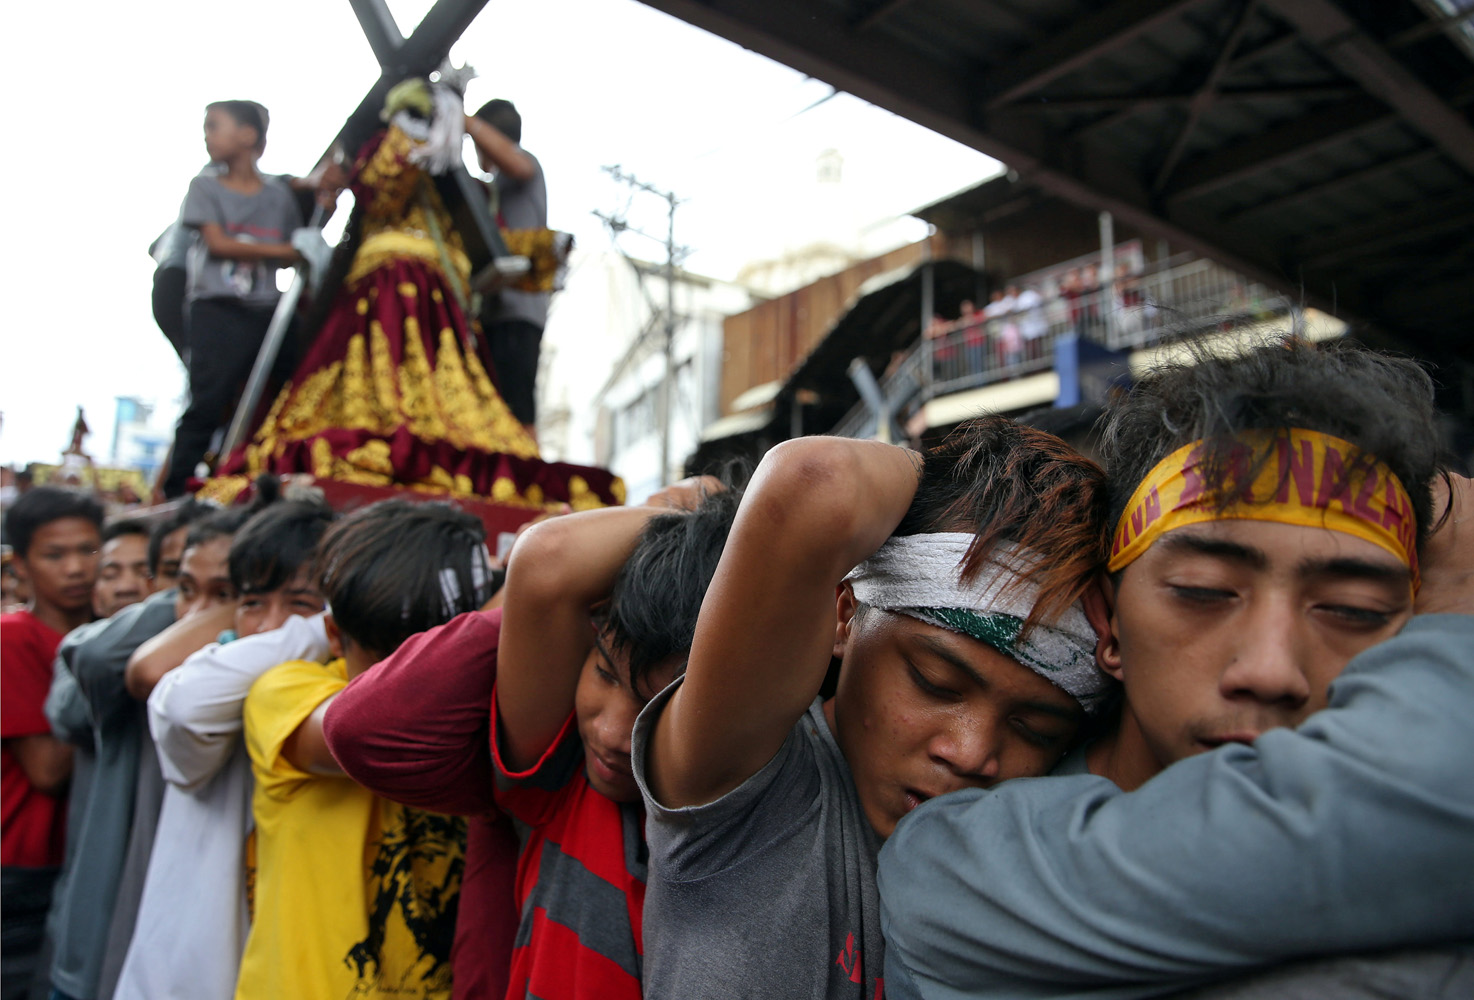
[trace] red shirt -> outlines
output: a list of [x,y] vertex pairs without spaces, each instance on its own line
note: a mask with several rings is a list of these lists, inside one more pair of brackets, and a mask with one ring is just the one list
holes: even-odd
[[38,791],[31,783],[8,746],[9,739],[52,732],[44,713],[44,704],[51,685],[55,655],[63,636],[26,611],[0,615],[0,740],[7,741],[0,744],[0,865],[7,867],[44,867],[61,865],[64,854],[65,826],[65,801]]
[[542,1000],[574,1000],[578,998],[640,1000],[643,951],[642,918],[648,861],[642,804],[617,804],[592,788],[584,771],[584,751],[571,713],[555,743],[533,767],[519,774],[506,771],[497,752],[495,698],[493,694],[492,750],[501,777],[496,798],[503,809],[531,827],[517,868],[516,903],[523,916],[513,957],[508,999],[536,996]]
[[428,811],[468,816],[468,835],[455,936],[451,954],[454,998],[499,998],[506,992],[513,941],[519,920],[512,896],[519,842],[508,818],[497,810],[493,794],[494,767],[489,747],[490,716],[501,616],[499,611],[463,614],[448,623],[410,638],[394,653],[353,680],[332,702],[324,717],[324,733],[332,753],[349,776],[382,797]]

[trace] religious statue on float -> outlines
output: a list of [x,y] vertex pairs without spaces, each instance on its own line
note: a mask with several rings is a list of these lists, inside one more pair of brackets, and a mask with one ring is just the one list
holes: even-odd
[[[462,92],[470,71],[442,70],[435,81],[412,77],[391,89],[381,116],[385,124],[348,165],[340,162],[325,171],[321,194],[332,201],[346,185],[355,204],[305,327],[317,330],[296,368],[247,443],[230,455],[201,495],[229,501],[261,472],[298,473],[363,485],[404,487],[535,507],[567,501],[576,509],[623,502],[623,483],[606,471],[540,460],[537,443],[512,414],[496,388],[490,358],[476,324],[470,260],[432,178],[460,163],[466,130]],[[508,244],[531,262],[512,287],[550,292],[559,280],[569,241],[560,234],[547,231],[503,234]]]

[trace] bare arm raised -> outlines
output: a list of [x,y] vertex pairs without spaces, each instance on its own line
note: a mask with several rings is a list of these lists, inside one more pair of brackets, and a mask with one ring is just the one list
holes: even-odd
[[497,673],[498,736],[505,765],[518,770],[532,766],[555,740],[572,708],[580,671],[594,640],[590,606],[608,596],[618,572],[633,550],[647,521],[663,511],[655,507],[601,509],[555,518],[535,525],[517,541],[508,563]]
[[230,628],[234,621],[236,602],[232,601],[190,614],[140,645],[129,660],[125,674],[125,685],[131,697],[146,701],[156,686],[165,675],[179,666],[191,655],[213,641],[224,630]]
[[465,127],[477,149],[486,156],[499,171],[520,182],[529,181],[536,173],[536,167],[533,161],[518,144],[487,122],[473,115],[466,115]]
[[652,738],[648,778],[651,792],[670,809],[707,803],[735,788],[769,762],[820,688],[836,641],[835,587],[852,567],[875,551],[899,523],[912,501],[919,477],[921,456],[902,447],[841,438],[813,437],[782,443],[764,457],[745,495],[702,608],[684,681],[659,719]]

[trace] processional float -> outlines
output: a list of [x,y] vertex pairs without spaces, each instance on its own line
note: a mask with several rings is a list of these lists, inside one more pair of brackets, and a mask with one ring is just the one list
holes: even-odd
[[[525,256],[510,254],[481,184],[471,177],[458,157],[427,170],[395,116],[385,127],[386,102],[403,102],[403,81],[430,77],[446,62],[449,49],[485,5],[486,0],[439,0],[408,39],[402,36],[383,0],[349,0],[381,68],[380,77],[347,120],[320,163],[360,151],[355,162],[355,218],[336,251],[329,251],[319,235],[297,243],[308,263],[298,266],[290,289],[282,296],[224,442],[221,462],[197,495],[229,503],[248,497],[253,477],[266,471],[310,480],[336,508],[407,493],[452,498],[484,520],[489,532],[508,531],[544,510],[566,503],[577,509],[623,503],[624,485],[606,470],[545,461],[492,387],[473,334],[473,296],[544,276]],[[298,335],[305,348],[294,378],[267,409],[265,391],[304,294],[308,289],[332,306],[312,310],[320,322]],[[346,277],[338,287],[311,287],[326,274]],[[326,267],[329,252],[340,258]],[[320,208],[311,227],[322,224]]]

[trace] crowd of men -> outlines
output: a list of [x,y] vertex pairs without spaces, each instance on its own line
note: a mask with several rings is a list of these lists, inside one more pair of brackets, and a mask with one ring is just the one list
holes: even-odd
[[153,521],[109,523],[86,495],[36,487],[5,511],[5,531],[28,602],[2,618],[4,997],[157,998],[1060,997],[1474,996],[1474,786],[1464,772],[1474,749],[1474,489],[1443,463],[1430,378],[1417,364],[1354,346],[1283,339],[1229,358],[1200,355],[1148,373],[1105,409],[1097,463],[1050,433],[1000,416],[977,417],[927,452],[825,436],[775,446],[745,484],[703,476],[666,489],[646,504],[541,518],[520,534],[504,566],[490,558],[481,522],[443,501],[389,500],[344,513],[263,477],[249,507],[183,502]]

